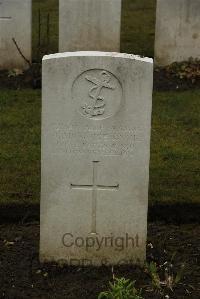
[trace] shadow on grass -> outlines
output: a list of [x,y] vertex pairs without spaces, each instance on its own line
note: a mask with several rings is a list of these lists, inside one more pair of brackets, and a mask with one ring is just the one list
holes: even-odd
[[[175,203],[171,204],[165,204],[157,203],[155,204],[150,204],[148,214],[148,222],[160,222],[177,224],[200,223],[200,203],[183,203],[179,204]],[[25,205],[19,204],[4,205],[0,207],[0,224],[7,223],[21,223],[21,224],[34,221],[39,221],[40,217],[40,208],[39,204],[29,204]]]

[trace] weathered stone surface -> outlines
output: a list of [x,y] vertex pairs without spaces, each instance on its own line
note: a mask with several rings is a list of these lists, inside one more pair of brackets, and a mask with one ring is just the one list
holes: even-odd
[[24,56],[31,62],[31,43],[32,35],[31,37],[32,15],[32,0],[0,0],[0,69],[12,69],[16,68],[20,69],[24,69],[28,67],[28,63],[24,60],[17,49],[16,45],[14,44],[13,39],[14,38],[19,48]]
[[121,19],[121,0],[59,0],[59,52],[72,51],[120,51],[120,41]]
[[76,52],[44,56],[43,62],[43,97],[42,120],[42,179],[41,202],[41,230],[40,257],[41,261],[54,261],[76,265],[93,264],[91,265],[130,263],[141,263],[145,260],[147,219],[150,139],[152,92],[152,81],[153,65],[151,59],[126,54],[95,52]]
[[187,60],[191,57],[196,58],[200,58],[200,0],[157,0],[156,26],[155,45],[155,64],[162,66],[168,65],[176,61],[178,62],[182,61]]

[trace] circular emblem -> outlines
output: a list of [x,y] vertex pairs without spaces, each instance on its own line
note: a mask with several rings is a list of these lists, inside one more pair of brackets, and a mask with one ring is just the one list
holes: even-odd
[[119,109],[121,104],[122,94],[122,88],[120,83],[118,79],[110,72],[106,70],[100,69],[92,69],[82,73],[82,74],[78,76],[74,82],[72,90],[73,98],[76,102],[77,106],[77,111],[83,116],[90,119],[97,120],[108,118],[114,115]]

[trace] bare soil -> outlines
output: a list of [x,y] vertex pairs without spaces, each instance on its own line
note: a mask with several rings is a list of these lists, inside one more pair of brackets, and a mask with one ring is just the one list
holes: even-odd
[[[39,298],[65,298],[69,299],[86,298],[90,299],[97,298],[99,292],[108,289],[108,281],[112,279],[112,269],[108,267],[93,268],[93,267],[84,268],[68,266],[61,268],[54,264],[43,265],[38,261],[39,249],[39,222],[31,222],[33,223],[15,224],[4,224],[0,225],[0,298],[12,299]],[[159,223],[149,223],[148,229],[147,262],[156,261],[159,266],[170,260],[176,252],[173,264],[175,271],[179,269],[181,264],[185,264],[184,273],[181,282],[174,287],[173,292],[168,289],[165,290],[163,295],[153,291],[151,281],[147,273],[142,268],[130,266],[115,267],[113,271],[117,277],[123,276],[132,280],[137,280],[137,287],[144,289],[143,294],[144,298],[167,298],[166,295],[170,298],[183,298],[199,299],[200,289],[200,225],[196,224],[173,225],[167,224]]]

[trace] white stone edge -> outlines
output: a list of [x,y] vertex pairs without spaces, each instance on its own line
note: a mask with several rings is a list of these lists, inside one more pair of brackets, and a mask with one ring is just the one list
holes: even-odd
[[142,57],[138,55],[129,54],[123,53],[113,52],[109,52],[91,51],[78,51],[76,52],[70,52],[58,53],[47,55],[44,56],[42,60],[44,61],[47,60],[59,58],[74,57],[113,57],[129,59],[145,62],[153,63],[153,59],[148,57]]

